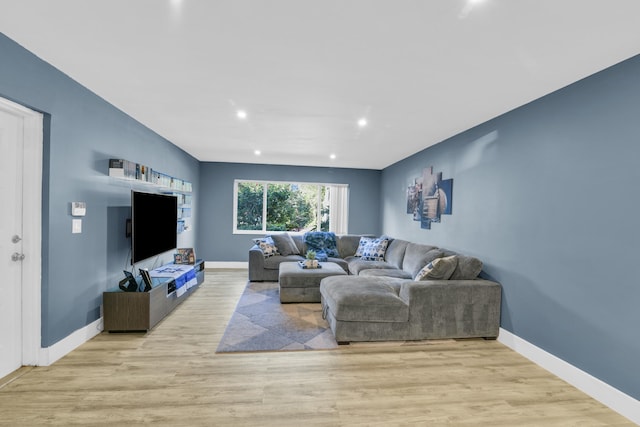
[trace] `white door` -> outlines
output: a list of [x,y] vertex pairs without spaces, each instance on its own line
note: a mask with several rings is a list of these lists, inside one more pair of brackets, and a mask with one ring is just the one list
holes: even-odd
[[0,378],[19,368],[22,364],[22,239],[22,184],[24,117],[4,109],[0,105],[0,193],[3,199],[0,211],[0,267],[3,273],[3,278],[0,282]]

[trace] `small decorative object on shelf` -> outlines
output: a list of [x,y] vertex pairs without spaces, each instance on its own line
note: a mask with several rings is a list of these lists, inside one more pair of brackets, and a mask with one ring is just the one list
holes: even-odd
[[191,264],[191,265],[195,264],[195,252],[193,248],[176,248],[177,252],[174,256],[174,264]]

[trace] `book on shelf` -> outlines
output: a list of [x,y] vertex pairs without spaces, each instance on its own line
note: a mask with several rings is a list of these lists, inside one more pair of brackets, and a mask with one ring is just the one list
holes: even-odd
[[125,177],[125,171],[124,167],[125,163],[125,160],[121,159],[110,159],[109,162],[109,176],[118,177]]
[[174,264],[191,264],[191,265],[195,264],[195,252],[193,248],[177,248],[177,253],[174,254]]
[[[148,166],[123,159],[109,159],[109,170],[108,175],[112,177],[123,178],[152,183],[162,187],[166,187],[175,190],[187,192],[192,192],[192,183],[179,179],[157,171]],[[190,204],[190,198],[188,202],[182,204]]]
[[109,176],[122,178],[135,179],[139,173],[140,165],[130,161],[122,159],[109,159]]

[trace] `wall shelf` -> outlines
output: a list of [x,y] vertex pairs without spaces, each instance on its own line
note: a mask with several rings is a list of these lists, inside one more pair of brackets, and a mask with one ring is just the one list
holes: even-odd
[[148,166],[123,159],[109,159],[109,164],[108,175],[111,177],[154,187],[161,190],[169,190],[184,193],[192,193],[192,183],[166,174],[155,170]]
[[114,179],[119,183],[124,183],[132,188],[137,188],[143,190],[154,190],[160,193],[172,195],[176,197],[178,202],[177,223],[177,234],[190,230],[191,207],[192,201],[192,183],[157,171],[148,166],[123,159],[109,159],[108,175],[110,179]]

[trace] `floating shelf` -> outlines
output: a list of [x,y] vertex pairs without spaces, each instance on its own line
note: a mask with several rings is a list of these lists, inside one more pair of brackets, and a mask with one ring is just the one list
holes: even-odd
[[191,182],[176,178],[153,169],[145,165],[122,159],[110,159],[108,174],[111,177],[133,181],[139,183],[143,183],[156,186],[161,189],[168,189],[188,193],[192,192],[192,184]]

